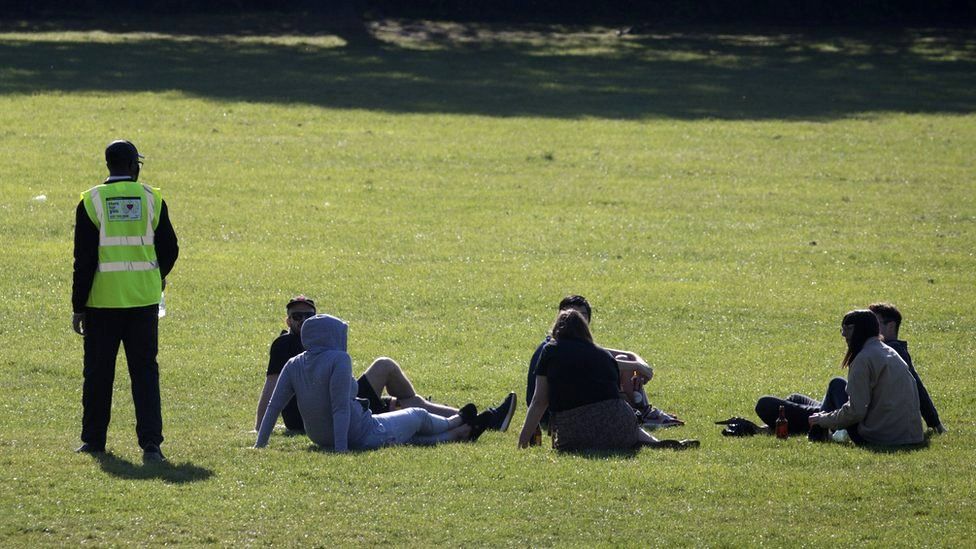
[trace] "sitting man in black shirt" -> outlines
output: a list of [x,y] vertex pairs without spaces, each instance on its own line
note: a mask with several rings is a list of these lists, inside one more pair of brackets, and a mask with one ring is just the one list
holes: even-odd
[[[449,417],[460,413],[464,418],[477,416],[477,407],[470,403],[460,410],[452,407],[432,402],[418,395],[400,365],[391,358],[381,357],[376,359],[358,379],[358,398],[368,401],[370,411],[375,415],[412,407],[422,408],[438,416]],[[305,320],[316,314],[315,302],[302,294],[291,299],[286,306],[286,324],[289,329],[282,332],[271,345],[270,356],[265,383],[257,408],[255,430],[259,428],[281,371],[287,362],[304,351],[300,338],[301,328]],[[488,408],[490,418],[486,427],[492,430],[507,431],[516,407],[516,396],[514,392],[509,394],[497,408]],[[281,412],[286,427],[289,431],[304,432],[304,425],[296,402],[293,397]],[[384,389],[390,396],[383,396]]]

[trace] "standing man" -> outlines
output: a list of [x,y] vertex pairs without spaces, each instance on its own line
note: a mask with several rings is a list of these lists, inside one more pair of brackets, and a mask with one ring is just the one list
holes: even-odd
[[108,144],[105,155],[109,176],[103,183],[82,193],[76,212],[72,301],[73,309],[72,325],[75,332],[84,337],[82,446],[76,451],[95,454],[104,452],[109,421],[116,360],[120,342],[124,347],[129,371],[136,414],[136,430],[144,461],[165,461],[159,445],[163,442],[157,355],[158,347],[158,310],[165,279],[178,258],[178,243],[159,189],[137,182],[143,158],[131,142],[119,140]]

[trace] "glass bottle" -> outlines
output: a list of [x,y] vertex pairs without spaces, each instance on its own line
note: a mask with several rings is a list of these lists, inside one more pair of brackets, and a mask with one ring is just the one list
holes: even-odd
[[775,423],[775,434],[777,438],[784,439],[788,438],[789,432],[788,421],[785,414],[785,406],[781,405],[779,408],[779,415]]

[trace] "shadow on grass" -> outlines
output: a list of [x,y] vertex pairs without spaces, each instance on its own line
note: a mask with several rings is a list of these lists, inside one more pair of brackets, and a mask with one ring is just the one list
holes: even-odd
[[207,480],[214,474],[211,470],[188,463],[174,464],[168,461],[157,463],[146,463],[141,465],[107,452],[108,453],[92,455],[99,463],[101,469],[110,475],[118,478],[130,480],[142,480],[159,479],[171,484],[182,484]]
[[640,448],[632,449],[606,450],[559,450],[557,454],[597,460],[616,459],[633,459],[639,454]]
[[[916,30],[830,31],[774,30],[747,32],[731,28],[709,32],[660,29],[641,35],[618,37],[611,31],[561,27],[385,22],[375,24],[370,32],[345,37],[307,22],[270,19],[263,24],[245,20],[208,24],[208,20],[112,23],[98,20],[0,25],[0,30],[18,34],[0,37],[0,95],[46,92],[179,92],[208,99],[306,105],[398,113],[454,113],[501,117],[731,119],[830,119],[866,113],[889,112],[966,114],[976,110],[976,30]],[[30,36],[32,32],[64,29],[86,31],[105,30],[100,42],[89,34]],[[106,42],[116,30],[134,33],[123,43]],[[321,39],[340,36],[332,45]]]
[[931,445],[928,436],[922,443],[916,444],[896,446],[862,445],[858,446],[858,448],[872,453],[881,454],[902,454],[911,453],[926,449]]

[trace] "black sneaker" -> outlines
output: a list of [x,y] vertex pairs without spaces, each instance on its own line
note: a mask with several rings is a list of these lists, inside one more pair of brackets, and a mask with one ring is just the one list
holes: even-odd
[[510,392],[503,402],[496,408],[489,408],[489,412],[493,415],[487,427],[489,429],[504,432],[508,429],[517,406],[517,398],[516,393]]
[[96,446],[88,443],[84,443],[74,451],[78,453],[96,454],[100,454],[105,452],[104,446]]
[[828,429],[818,425],[815,425],[810,427],[808,435],[808,440],[812,442],[826,442],[830,439],[831,433]]
[[147,445],[143,450],[143,462],[165,462],[166,460],[158,445]]
[[468,403],[461,408],[458,413],[461,417],[464,423],[469,425],[473,423],[478,415],[477,406],[472,403]]

